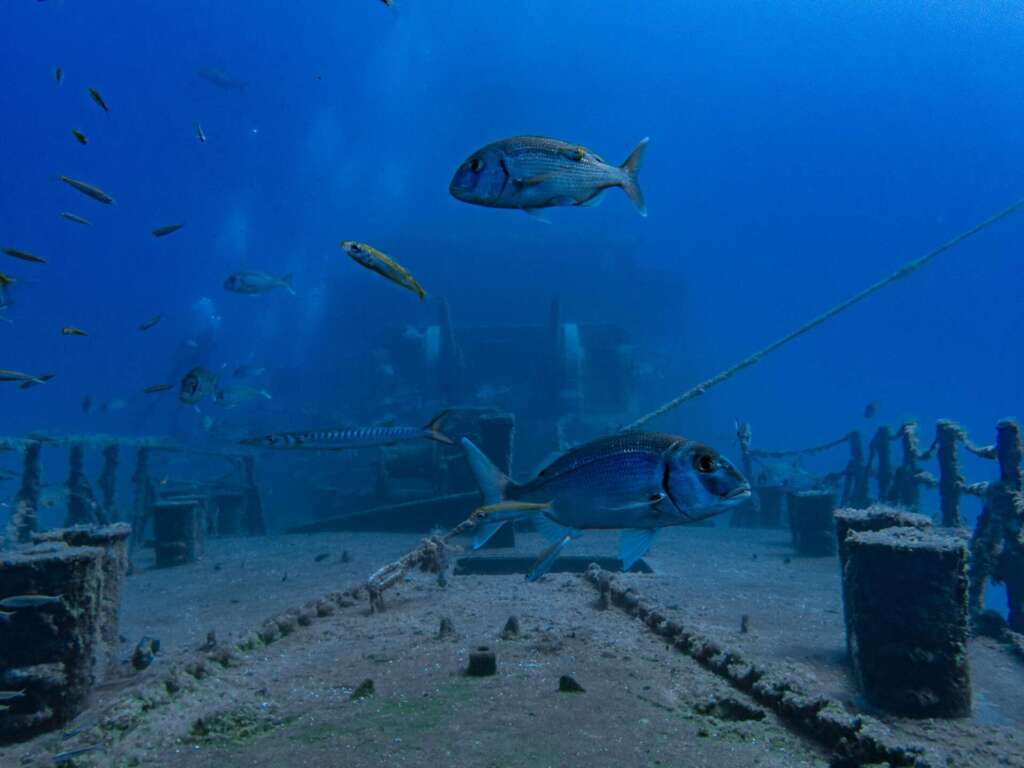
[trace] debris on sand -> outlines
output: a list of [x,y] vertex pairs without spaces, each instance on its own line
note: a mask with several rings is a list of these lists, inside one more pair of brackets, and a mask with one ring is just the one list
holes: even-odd
[[506,640],[510,640],[517,639],[520,635],[520,626],[517,617],[510,615],[501,633],[501,639]]
[[452,620],[448,617],[441,617],[437,638],[442,640],[453,638],[457,636]]
[[562,675],[559,679],[559,684],[558,691],[564,693],[584,693],[585,689],[571,675]]
[[368,678],[361,683],[354,691],[351,695],[350,699],[353,701],[364,699],[373,696],[375,693],[375,686],[373,680]]

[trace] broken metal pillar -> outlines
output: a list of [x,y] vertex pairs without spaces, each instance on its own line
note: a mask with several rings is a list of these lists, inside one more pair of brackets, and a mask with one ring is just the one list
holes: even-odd
[[863,444],[861,435],[857,430],[849,434],[849,441],[851,456],[846,469],[842,499],[842,505],[846,507],[865,508],[870,504],[868,484],[868,472],[864,458]]
[[202,553],[205,528],[205,517],[201,499],[197,497],[187,498],[182,497],[172,500],[158,501],[152,508],[154,524],[154,543],[157,568],[170,567],[195,562]]
[[896,470],[887,495],[885,499],[890,503],[915,510],[919,508],[920,492],[918,478],[920,470],[917,463],[919,453],[916,423],[907,422],[901,425],[898,433],[900,438],[902,450],[902,462]]
[[963,540],[936,532],[904,527],[868,532],[849,532],[845,539],[847,561],[844,573],[844,593],[847,597],[847,634],[857,680],[869,704],[906,717],[966,717],[972,709],[967,647],[968,636],[967,549]]
[[877,496],[878,500],[887,499],[893,478],[890,446],[891,438],[889,426],[883,425],[878,428],[869,445],[869,456],[867,464],[869,471],[872,464],[872,458],[876,459],[877,467],[877,480],[878,492]]
[[35,604],[13,610],[2,626],[3,640],[0,644],[0,689],[23,693],[3,703],[8,708],[0,717],[0,744],[22,741],[39,733],[54,729],[71,720],[85,708],[95,677],[95,661],[100,632],[103,549],[96,547],[68,547],[62,543],[39,545],[5,555],[0,599],[18,596],[32,596]]
[[836,505],[836,499],[833,493],[825,491],[789,492],[786,497],[794,548],[801,554],[815,556],[832,555],[835,551],[835,541],[833,515]]

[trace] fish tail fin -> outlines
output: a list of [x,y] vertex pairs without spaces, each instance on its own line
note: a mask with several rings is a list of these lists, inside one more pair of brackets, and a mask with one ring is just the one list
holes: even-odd
[[419,283],[414,281],[414,289],[416,293],[421,301],[427,296],[426,292]]
[[[467,438],[462,438],[461,443],[464,449],[472,471],[480,489],[484,506],[498,504],[504,500],[508,489],[511,483],[508,477],[492,462]],[[477,549],[484,545],[508,520],[498,520],[482,523],[477,529],[472,544],[473,549]]]
[[626,178],[622,184],[622,188],[643,217],[648,215],[642,191],[639,185],[638,175],[641,167],[645,151],[649,142],[649,138],[643,138],[620,167],[626,173]]
[[451,412],[447,409],[442,411],[433,417],[424,428],[429,432],[428,438],[447,445],[453,445],[454,441],[440,430],[443,422]]
[[280,283],[292,296],[297,295],[293,287],[293,273],[289,273],[280,279]]

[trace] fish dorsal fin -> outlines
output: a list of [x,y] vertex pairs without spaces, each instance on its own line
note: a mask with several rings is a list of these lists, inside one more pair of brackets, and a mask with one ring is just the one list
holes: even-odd
[[656,529],[627,529],[622,532],[619,544],[619,557],[622,562],[622,568],[624,572],[629,570],[632,566],[648,552],[656,534]]

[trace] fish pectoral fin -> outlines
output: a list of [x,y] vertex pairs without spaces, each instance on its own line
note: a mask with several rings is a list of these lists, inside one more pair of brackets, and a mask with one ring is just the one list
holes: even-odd
[[482,524],[477,527],[475,531],[471,547],[475,550],[483,546],[488,540],[494,536],[506,521],[502,520],[495,522]]
[[626,572],[640,559],[647,553],[657,533],[657,529],[628,529],[623,531],[619,544],[619,557],[622,562],[622,571]]
[[570,533],[566,533],[560,540],[556,542],[544,552],[528,573],[526,577],[527,581],[531,582],[535,581],[548,572],[564,547],[571,541],[573,537]]
[[535,176],[519,178],[513,180],[513,184],[519,187],[529,187],[539,185],[552,178],[553,174],[547,173],[549,174],[540,174]]
[[519,210],[521,210],[535,220],[547,224],[551,223],[550,219],[543,213],[540,208],[530,208],[524,207]]
[[540,512],[531,518],[537,531],[548,540],[554,542],[561,540],[564,536],[569,535],[573,536],[578,534],[577,532],[556,522],[544,512]]
[[602,190],[587,200],[577,203],[577,207],[587,207],[585,208],[597,207],[604,200],[604,192],[607,190]]

